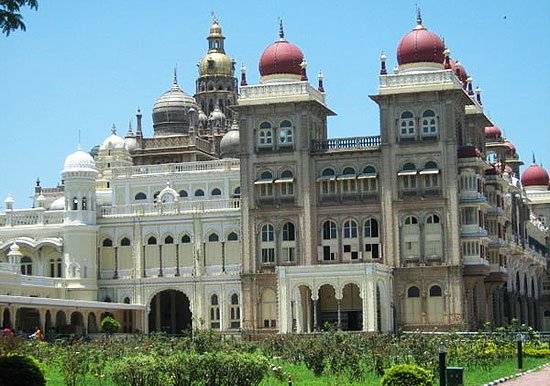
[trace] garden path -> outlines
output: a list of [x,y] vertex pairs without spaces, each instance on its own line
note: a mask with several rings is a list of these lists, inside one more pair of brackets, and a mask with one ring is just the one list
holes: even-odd
[[550,386],[550,366],[546,366],[541,370],[524,375],[512,380],[507,381],[501,384],[507,386]]

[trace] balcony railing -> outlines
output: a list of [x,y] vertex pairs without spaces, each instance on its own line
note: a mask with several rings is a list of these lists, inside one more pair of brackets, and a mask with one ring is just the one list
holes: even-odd
[[223,172],[232,170],[237,171],[239,170],[239,160],[233,159],[225,159],[223,160],[193,162],[166,164],[155,165],[137,166],[124,167],[113,169],[113,177],[126,177],[146,175],[155,175],[171,173],[192,173],[215,172],[213,171]]
[[230,198],[230,199],[190,201],[157,204],[153,203],[139,204],[124,205],[109,207],[101,207],[99,217],[109,218],[107,217],[118,217],[140,215],[145,215],[149,216],[204,212],[233,211],[238,211],[240,208],[240,199],[236,198]]
[[329,139],[312,141],[312,152],[341,151],[348,151],[359,150],[369,148],[378,148],[381,144],[381,136],[367,136],[365,137],[334,138]]

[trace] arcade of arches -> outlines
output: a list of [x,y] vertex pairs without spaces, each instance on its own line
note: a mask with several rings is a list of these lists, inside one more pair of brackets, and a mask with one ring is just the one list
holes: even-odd
[[189,298],[182,292],[175,290],[165,290],[155,294],[150,303],[149,322],[149,332],[163,332],[171,334],[177,334],[187,329],[190,329],[192,325],[192,315]]

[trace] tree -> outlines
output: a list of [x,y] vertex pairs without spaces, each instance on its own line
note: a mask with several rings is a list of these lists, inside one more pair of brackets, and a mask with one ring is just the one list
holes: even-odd
[[109,336],[119,331],[121,326],[119,322],[111,316],[106,316],[101,322],[101,331],[105,333]]
[[25,31],[26,27],[23,22],[23,18],[20,12],[20,7],[27,6],[35,10],[38,8],[38,4],[37,0],[0,0],[0,27],[3,33],[9,36],[10,32],[14,31],[18,29]]

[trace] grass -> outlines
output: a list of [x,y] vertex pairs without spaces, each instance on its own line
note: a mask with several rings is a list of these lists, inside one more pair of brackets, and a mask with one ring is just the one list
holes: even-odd
[[[287,374],[292,376],[293,386],[343,386],[380,385],[380,378],[373,374],[368,374],[367,378],[360,382],[350,382],[347,378],[343,377],[329,376],[317,377],[301,363],[291,363],[282,361],[277,364],[282,366],[282,370]],[[507,359],[500,364],[488,370],[480,369],[464,370],[465,386],[479,386],[497,379],[517,373],[517,359]],[[47,386],[64,386],[63,377],[55,367],[50,365],[46,367]],[[114,384],[109,378],[99,379],[90,375],[86,379],[85,386],[114,386]],[[548,358],[524,358],[524,370],[532,369],[550,361]],[[288,385],[288,381],[280,381],[270,375],[263,380],[260,386],[279,386]]]

